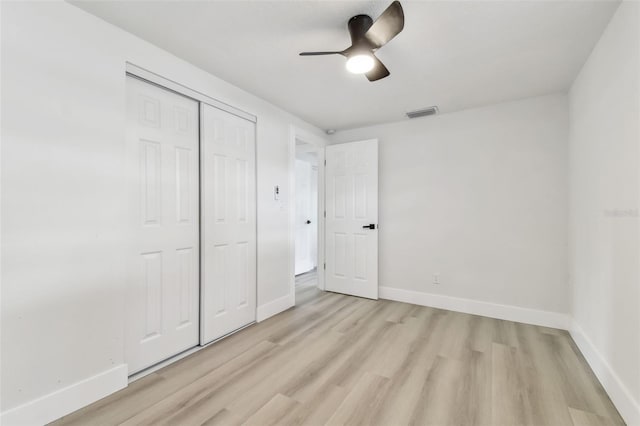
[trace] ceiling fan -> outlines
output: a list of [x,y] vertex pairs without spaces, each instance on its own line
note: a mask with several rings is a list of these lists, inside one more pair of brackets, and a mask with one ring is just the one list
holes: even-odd
[[365,74],[369,81],[379,80],[390,75],[390,73],[383,63],[373,53],[386,44],[404,29],[404,15],[402,7],[399,1],[394,1],[380,16],[374,23],[369,15],[355,15],[348,22],[348,28],[352,43],[350,47],[342,51],[302,52],[299,56],[311,56],[339,54],[347,57],[346,67],[350,72],[358,74]]

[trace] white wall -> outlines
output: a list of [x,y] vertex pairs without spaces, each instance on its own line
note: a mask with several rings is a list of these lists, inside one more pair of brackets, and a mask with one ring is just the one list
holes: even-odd
[[[291,124],[321,137],[320,131],[272,105],[222,81],[157,48],[64,2],[2,2],[2,349],[2,399],[0,403],[2,412],[62,390],[56,397],[68,402],[68,386],[111,370],[122,376],[123,352],[123,292],[126,210],[124,171],[125,66],[127,60],[257,116],[258,210],[258,305],[264,305],[279,299],[293,300],[289,285],[289,144]],[[78,408],[60,403],[48,413],[38,413],[46,404],[46,400],[20,411],[36,416],[31,418],[42,422],[61,410]],[[126,375],[88,393],[96,396],[126,379]],[[274,201],[273,185],[282,187],[281,202]]]
[[[447,114],[340,132],[332,137],[331,143],[378,138],[380,143],[379,260],[380,286],[403,290],[400,294],[418,303],[424,293],[566,314],[568,309],[567,278],[567,181],[566,171],[568,118],[566,95],[558,94]],[[439,273],[441,285],[432,284],[434,273]],[[482,309],[500,307],[481,305]],[[477,312],[490,314],[486,309]]]
[[575,321],[574,337],[628,424],[640,424],[640,255],[639,247],[640,233],[640,119],[640,24],[640,4],[626,1],[620,6],[570,90],[570,142],[569,146],[570,172],[570,251],[571,311]]

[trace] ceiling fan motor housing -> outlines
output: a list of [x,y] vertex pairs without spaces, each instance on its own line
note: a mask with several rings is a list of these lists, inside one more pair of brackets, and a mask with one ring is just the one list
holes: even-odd
[[348,28],[350,35],[352,43],[354,46],[360,42],[365,41],[364,36],[367,31],[373,24],[373,20],[370,16],[366,15],[356,15],[351,18],[348,22]]

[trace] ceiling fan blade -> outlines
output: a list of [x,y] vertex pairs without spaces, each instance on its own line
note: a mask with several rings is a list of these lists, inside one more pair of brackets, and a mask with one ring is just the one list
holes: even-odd
[[378,18],[367,31],[363,37],[371,44],[374,49],[380,48],[387,43],[403,30],[404,26],[404,15],[402,7],[399,1],[394,1]]
[[328,55],[339,54],[343,54],[343,52],[335,51],[326,51],[322,52],[303,52],[298,55],[303,56],[313,56]]
[[369,81],[373,82],[381,79],[386,77],[390,75],[390,73],[383,63],[379,60],[376,56],[372,55],[374,60],[374,66],[371,71],[370,71],[365,74]]

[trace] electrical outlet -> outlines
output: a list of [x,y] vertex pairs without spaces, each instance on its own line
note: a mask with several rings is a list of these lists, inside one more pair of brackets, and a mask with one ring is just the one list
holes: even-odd
[[435,285],[439,285],[440,283],[440,274],[438,273],[434,273],[433,276],[433,284]]

